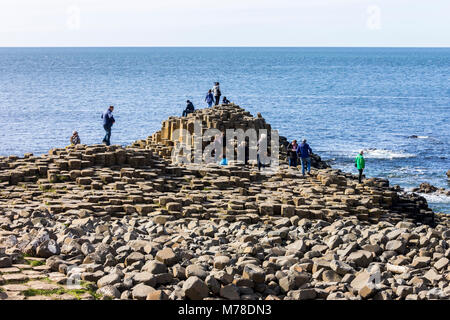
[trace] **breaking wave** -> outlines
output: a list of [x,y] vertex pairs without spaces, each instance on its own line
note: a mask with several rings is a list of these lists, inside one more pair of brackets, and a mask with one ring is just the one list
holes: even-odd
[[[395,151],[383,149],[363,149],[364,153],[364,157],[370,159],[385,159],[406,158],[413,158],[416,156],[415,155],[408,153],[400,151]],[[358,150],[354,152],[357,154]]]

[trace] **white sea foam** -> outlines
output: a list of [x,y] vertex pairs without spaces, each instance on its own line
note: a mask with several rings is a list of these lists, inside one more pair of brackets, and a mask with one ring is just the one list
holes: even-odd
[[422,193],[418,193],[419,195],[424,197],[427,201],[429,203],[435,203],[446,204],[450,204],[450,196],[448,196],[444,194],[433,193],[431,194]]
[[[385,159],[406,158],[412,158],[416,156],[414,155],[409,153],[398,151],[394,151],[383,149],[363,149],[364,151],[364,157],[370,159]],[[355,151],[356,154],[359,151]]]
[[391,173],[393,174],[398,173],[398,172],[410,175],[418,176],[426,174],[427,170],[426,168],[416,167],[402,167],[398,169],[396,169]]
[[416,155],[400,151],[395,151],[384,149],[369,149],[361,148],[361,149],[347,150],[334,150],[330,152],[332,156],[336,157],[342,157],[354,159],[359,153],[362,150],[364,151],[364,157],[367,159],[383,159],[406,158],[412,158],[416,157]]
[[[414,192],[415,193],[426,198],[428,202],[435,203],[450,203],[450,196],[444,194],[438,193],[426,193]],[[404,188],[405,192],[413,192],[413,191],[414,187],[408,187]]]

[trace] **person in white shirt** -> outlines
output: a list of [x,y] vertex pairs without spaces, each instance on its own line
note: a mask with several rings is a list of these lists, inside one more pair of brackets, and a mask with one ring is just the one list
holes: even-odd
[[220,101],[221,92],[220,89],[219,82],[215,82],[215,84],[213,88],[212,89],[215,99],[215,105],[218,105]]

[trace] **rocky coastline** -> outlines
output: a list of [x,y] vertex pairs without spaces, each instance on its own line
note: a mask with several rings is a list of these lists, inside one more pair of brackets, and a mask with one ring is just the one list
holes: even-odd
[[432,185],[428,183],[421,183],[419,186],[419,187],[413,189],[412,192],[418,193],[431,194],[436,194],[441,195],[450,196],[450,190],[443,188],[439,188]]
[[276,172],[258,171],[253,164],[232,163],[228,166],[187,164],[173,165],[170,156],[175,143],[172,132],[180,128],[190,129],[194,120],[200,120],[206,128],[239,128],[272,129],[261,115],[254,116],[238,106],[231,104],[198,110],[186,117],[172,117],[163,122],[161,130],[128,146],[81,145],[60,149],[56,148],[41,156],[32,155],[0,157],[0,299],[86,299],[191,300],[206,299],[253,300],[362,300],[425,300],[450,298],[450,220],[447,215],[433,213],[422,196],[401,192],[384,179],[370,178],[359,185],[356,176],[332,168],[315,155],[311,175],[303,177],[299,171],[288,167],[285,160],[286,139],[280,136],[280,166]]

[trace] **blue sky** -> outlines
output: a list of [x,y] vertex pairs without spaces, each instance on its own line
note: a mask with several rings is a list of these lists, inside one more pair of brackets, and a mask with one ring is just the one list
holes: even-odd
[[354,0],[163,0],[0,0],[0,46],[445,46],[450,47],[450,0],[380,0],[376,1]]

